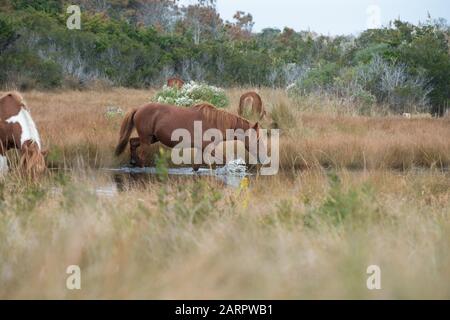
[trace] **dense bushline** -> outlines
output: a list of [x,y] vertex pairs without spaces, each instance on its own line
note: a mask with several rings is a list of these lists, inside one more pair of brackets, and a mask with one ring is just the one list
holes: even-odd
[[0,5],[0,86],[5,87],[16,87],[20,89],[68,87],[78,88],[89,87],[96,83],[114,86],[138,87],[159,86],[170,76],[177,74],[186,80],[205,82],[220,86],[250,86],[291,87],[296,96],[320,92],[356,101],[369,109],[373,103],[385,104],[396,112],[408,111],[412,108],[442,114],[450,101],[450,84],[449,27],[445,21],[431,19],[419,25],[396,21],[386,28],[368,30],[357,36],[324,36],[309,32],[296,32],[291,29],[265,29],[259,33],[252,33],[253,20],[250,14],[238,12],[232,22],[222,20],[215,9],[215,1],[201,0],[196,5],[180,6],[177,1],[159,0],[71,1],[70,4],[79,4],[82,10],[81,30],[69,30],[66,26],[68,2],[55,0],[24,1],[20,0],[1,0]]

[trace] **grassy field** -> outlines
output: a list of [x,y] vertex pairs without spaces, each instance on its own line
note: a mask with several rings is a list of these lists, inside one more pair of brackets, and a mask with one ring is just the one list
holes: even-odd
[[[436,168],[449,167],[450,161],[450,118],[436,119],[425,118],[407,119],[393,115],[387,116],[375,115],[371,117],[356,116],[357,106],[340,105],[337,101],[326,99],[308,99],[296,102],[289,99],[283,90],[264,89],[261,93],[267,110],[271,116],[271,120],[263,121],[263,128],[273,124],[282,129],[280,144],[280,165],[284,170],[322,167],[338,169],[408,169],[416,167]],[[125,155],[120,159],[114,159],[113,152],[118,136],[122,116],[109,116],[105,114],[109,106],[120,107],[125,111],[149,102],[155,92],[151,90],[114,89],[106,91],[34,92],[25,93],[25,97],[31,107],[33,116],[38,124],[44,144],[49,148],[49,163],[56,167],[88,165],[92,167],[117,166],[119,162],[127,161],[129,155]],[[230,111],[237,112],[239,97],[245,89],[234,89],[227,91],[231,102]]]
[[[147,178],[145,183],[127,181],[119,186],[122,191],[107,195],[97,191],[103,186],[116,186],[117,178],[98,169],[127,162],[128,154],[116,160],[112,155],[122,117],[105,115],[107,106],[118,106],[125,110],[148,102],[154,91],[116,89],[95,92],[30,92],[25,94],[45,146],[50,149],[49,162],[55,169],[37,183],[26,183],[14,172],[0,183],[0,298],[304,298],[440,298],[450,298],[450,174],[447,169],[450,163],[450,119],[406,119],[379,111],[368,117],[358,116],[353,106],[343,106],[335,101],[317,98],[293,102],[280,90],[260,90],[273,123],[281,129],[281,173],[272,177],[257,176],[239,188],[227,187],[212,178],[190,179],[170,178],[166,181]],[[70,265],[80,265],[82,290],[66,289],[66,268]],[[381,267],[381,290],[368,290],[366,269],[370,264]],[[242,89],[228,90],[234,113]]]

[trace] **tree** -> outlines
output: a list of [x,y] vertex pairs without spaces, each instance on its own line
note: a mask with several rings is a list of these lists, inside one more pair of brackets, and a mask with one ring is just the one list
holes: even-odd
[[201,37],[208,37],[214,39],[218,37],[219,31],[223,24],[223,22],[220,16],[216,10],[216,0],[199,0],[197,4],[193,5],[190,5],[183,9],[184,13],[184,20],[187,27],[189,29],[192,31],[194,43],[197,45],[201,42]]
[[236,22],[227,22],[227,27],[228,33],[232,39],[241,39],[250,38],[251,34],[254,24],[253,17],[250,13],[246,13],[242,11],[237,11],[233,17]]

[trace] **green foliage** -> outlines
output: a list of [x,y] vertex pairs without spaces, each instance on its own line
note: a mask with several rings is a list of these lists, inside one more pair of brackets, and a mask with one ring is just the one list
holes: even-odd
[[201,223],[210,215],[221,213],[221,209],[217,207],[217,203],[222,199],[221,193],[214,188],[213,188],[206,182],[202,180],[196,180],[186,188],[179,188],[175,202],[173,206],[174,211],[177,215],[179,217],[193,223]]
[[10,45],[14,38],[15,33],[12,25],[4,16],[0,16],[0,52],[4,51],[8,45]]
[[323,93],[332,94],[352,101],[359,105],[361,113],[368,114],[375,103],[382,103],[390,107],[391,111],[398,112],[429,111],[429,94],[431,90],[428,79],[424,73],[416,74],[410,73],[405,65],[392,63],[375,54],[367,63],[361,63],[353,67],[340,67],[335,64],[326,64],[309,70],[287,89],[292,97],[297,98],[314,93]]
[[26,213],[30,212],[40,203],[44,200],[47,194],[47,190],[45,188],[38,186],[32,186],[28,188],[23,192],[22,197],[18,197],[14,200],[16,200],[16,208],[17,212],[22,212]]
[[[397,20],[390,27],[367,30],[357,37],[349,36],[327,37],[304,31],[266,29],[257,34],[250,34],[246,28],[254,22],[243,24],[224,24],[213,7],[206,2],[186,8],[174,6],[172,1],[147,2],[143,1],[113,1],[106,9],[96,2],[73,1],[82,6],[82,30],[68,30],[65,23],[68,16],[64,9],[67,3],[59,0],[5,0],[0,15],[0,86],[16,86],[23,89],[60,87],[65,86],[85,88],[98,81],[115,86],[139,87],[160,86],[171,76],[178,73],[183,78],[213,84],[220,87],[231,86],[261,86],[284,87],[294,82],[293,91],[298,96],[321,90],[352,99],[362,104],[364,110],[370,109],[375,96],[378,103],[386,103],[396,112],[406,110],[411,104],[441,115],[450,101],[450,80],[449,29],[446,21],[429,19],[426,23],[415,25]],[[176,91],[165,91],[162,95],[173,103],[185,106],[203,100],[220,107],[227,105],[226,97],[201,91],[191,93],[188,101],[181,99]],[[394,83],[382,79],[389,72],[401,72],[401,81]],[[381,59],[385,69],[367,73]],[[362,81],[361,72],[368,77]]]
[[362,48],[355,53],[355,57],[354,60],[355,64],[369,64],[374,56],[378,56],[387,57],[389,52],[390,52],[389,45],[385,43],[377,43],[364,48]]
[[[176,189],[169,192],[167,184],[161,184],[160,188],[158,191],[158,204],[159,210],[165,214],[168,222],[199,223],[204,221],[212,215],[216,215],[221,213],[222,209],[217,206],[218,202],[222,199],[221,193],[215,188],[211,187],[208,183],[200,179],[184,184],[178,184]],[[168,199],[169,196],[173,198]]]
[[294,228],[299,225],[303,223],[302,216],[301,212],[295,209],[291,200],[284,199],[279,201],[276,205],[276,210],[274,213],[264,217],[262,220],[262,224],[266,226],[270,226],[277,225],[290,229]]
[[360,114],[365,115],[370,115],[370,112],[372,109],[377,100],[375,96],[371,93],[361,88],[359,90],[355,90],[352,97],[354,100],[359,106],[359,110]]
[[168,177],[168,172],[170,156],[170,152],[165,151],[163,148],[159,148],[159,153],[155,155],[156,172],[159,180],[163,182],[167,181]]
[[354,189],[343,191],[339,177],[334,174],[329,175],[330,189],[328,196],[317,212],[332,224],[341,224],[348,217],[356,214],[362,209],[363,205],[358,191]]
[[59,13],[62,11],[63,5],[63,1],[59,0],[35,0],[31,1],[27,0],[12,0],[13,7],[17,10],[30,9],[47,12],[50,13]]
[[290,88],[290,93],[298,95],[304,95],[324,89],[330,88],[334,83],[335,80],[338,75],[340,70],[339,66],[335,63],[326,63],[315,67],[306,72],[303,77],[299,78],[296,83],[295,86]]
[[188,107],[201,103],[209,103],[219,108],[223,108],[229,105],[229,101],[224,90],[214,86],[210,86],[206,84],[198,84],[192,81],[187,83],[180,89],[173,87],[164,86],[162,90],[158,92],[153,99],[156,102],[170,104],[179,106]]
[[[386,28],[366,31],[358,38],[358,50],[363,51],[367,48],[384,48],[378,52],[384,59],[396,64],[403,64],[406,68],[406,72],[413,77],[425,77],[428,81],[428,87],[431,88],[429,95],[430,101],[432,107],[431,112],[437,114],[443,114],[445,108],[448,104],[450,96],[450,73],[449,28],[447,23],[442,20],[432,20],[431,18],[425,23],[417,26],[398,20],[394,21],[394,28]],[[401,90],[400,95],[404,95],[406,90],[412,93],[418,88],[411,88],[409,89]]]
[[370,222],[377,222],[380,217],[384,214],[377,204],[374,198],[374,192],[371,186],[367,184],[357,187],[352,187],[345,189],[339,176],[334,173],[328,173],[330,188],[323,202],[318,207],[312,208],[310,212],[302,218],[305,226],[314,228],[323,223],[335,226],[343,226],[349,228],[360,228]]

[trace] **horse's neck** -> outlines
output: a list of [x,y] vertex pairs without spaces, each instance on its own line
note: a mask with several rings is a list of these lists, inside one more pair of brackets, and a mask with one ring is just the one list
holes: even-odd
[[233,129],[243,129],[244,131],[247,130],[251,127],[250,123],[248,121],[238,117],[236,123],[236,128]]
[[6,122],[11,123],[16,123],[20,124],[22,132],[21,133],[21,147],[26,141],[30,140],[36,143],[40,150],[41,146],[40,138],[35,124],[29,112],[25,108],[21,108],[20,112],[16,115],[6,119]]

